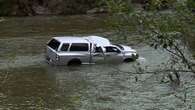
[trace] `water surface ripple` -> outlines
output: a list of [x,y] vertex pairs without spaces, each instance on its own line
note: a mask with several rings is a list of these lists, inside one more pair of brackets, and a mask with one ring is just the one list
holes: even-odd
[[[188,79],[191,83],[186,85],[187,91],[186,96],[183,91],[183,87],[179,87],[175,90],[169,86],[169,83],[162,83],[160,75],[150,74],[131,74],[136,70],[135,65],[139,62],[142,66],[146,66],[151,70],[159,67],[160,64],[168,61],[169,55],[162,51],[155,50],[146,46],[134,46],[140,55],[140,59],[135,62],[125,64],[106,64],[84,65],[77,67],[55,66],[48,65],[45,61],[45,44],[52,36],[61,35],[72,35],[76,34],[81,35],[86,35],[95,34],[102,35],[106,30],[103,24],[104,17],[99,16],[89,16],[79,15],[81,16],[55,17],[38,17],[16,18],[6,18],[6,21],[1,22],[0,29],[0,99],[0,110],[61,110],[176,110],[191,110],[195,109],[195,91],[194,87],[195,81],[188,75],[183,75],[182,81],[187,82]],[[120,72],[117,70],[124,71],[126,72]],[[182,100],[186,97],[186,101]]]

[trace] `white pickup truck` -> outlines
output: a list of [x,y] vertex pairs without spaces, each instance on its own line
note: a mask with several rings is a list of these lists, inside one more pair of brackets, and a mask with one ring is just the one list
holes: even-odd
[[47,47],[46,60],[50,63],[56,65],[66,65],[85,64],[92,64],[100,62],[107,62],[105,61],[114,62],[130,62],[136,60],[138,57],[137,51],[131,48],[131,47],[119,44],[112,44],[108,39],[101,37],[97,36],[79,37],[70,37],[66,36],[64,37],[54,37],[47,43]]

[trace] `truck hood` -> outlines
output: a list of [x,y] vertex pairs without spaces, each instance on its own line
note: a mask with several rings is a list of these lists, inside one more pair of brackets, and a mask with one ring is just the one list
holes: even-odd
[[129,52],[136,53],[136,50],[131,48],[130,46],[122,45],[121,45],[123,48],[124,53],[125,52]]

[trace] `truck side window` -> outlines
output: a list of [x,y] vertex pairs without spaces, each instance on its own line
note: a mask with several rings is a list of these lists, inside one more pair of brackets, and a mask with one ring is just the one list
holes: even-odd
[[52,39],[47,45],[53,49],[57,51],[59,47],[60,43],[61,42],[56,41],[58,40]]
[[69,45],[68,43],[64,44],[63,44],[61,48],[61,51],[68,51]]
[[113,52],[120,53],[120,50],[115,47],[107,46],[106,48],[105,46],[106,52]]
[[97,47],[95,48],[95,52],[99,53],[97,52],[103,52],[102,48],[100,47]]
[[72,43],[71,48],[70,46],[70,51],[88,51],[89,49],[89,45],[86,43]]

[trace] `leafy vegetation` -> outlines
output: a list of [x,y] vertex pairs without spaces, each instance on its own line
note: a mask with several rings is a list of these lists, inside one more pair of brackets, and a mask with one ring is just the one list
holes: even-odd
[[[9,0],[0,0],[0,15],[9,15],[7,14],[11,13],[11,1]],[[8,9],[8,7],[9,7],[9,8]]]
[[158,9],[158,10],[171,8],[176,1],[177,0],[148,0],[146,5],[146,9],[147,8],[151,10],[153,10]]
[[108,8],[109,12],[116,13],[127,13],[131,11],[132,11],[133,8],[131,2],[128,0],[103,0],[103,1],[106,5]]
[[[180,78],[179,74],[185,72],[183,71],[191,72],[195,74],[195,71],[192,65],[193,65],[190,58],[191,54],[186,54],[186,49],[189,45],[189,38],[194,38],[194,34],[195,16],[192,12],[188,7],[185,7],[188,5],[179,2],[171,1],[167,4],[171,4],[172,6],[173,7],[168,10],[164,11],[159,11],[159,7],[163,6],[162,5],[162,1],[158,0],[151,0],[149,4],[150,8],[152,11],[139,10],[137,11],[123,11],[119,10],[118,13],[116,10],[112,11],[110,11],[112,15],[109,22],[109,26],[113,28],[118,36],[125,36],[123,40],[128,42],[128,38],[132,35],[138,35],[143,36],[139,38],[141,39],[145,39],[141,41],[143,41],[147,44],[156,49],[161,49],[169,53],[170,53],[171,57],[168,65],[163,72],[166,73],[165,71],[169,70],[168,75],[169,79],[173,82],[172,75],[176,76],[177,82],[179,82]],[[108,5],[109,10],[116,9],[122,9],[126,7],[123,5],[113,5],[113,3],[112,3]]]
[[195,1],[193,0],[187,0],[187,6],[193,11],[195,11]]

